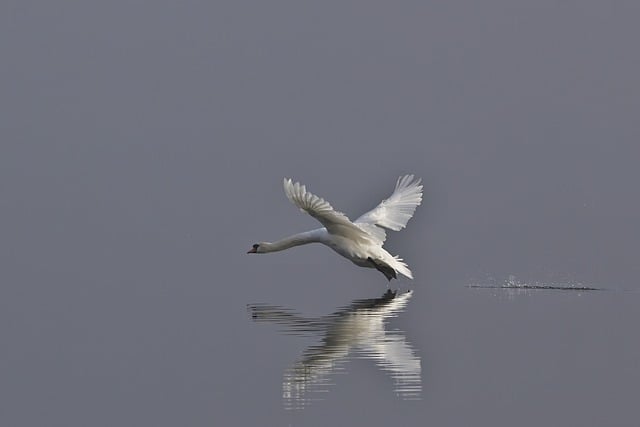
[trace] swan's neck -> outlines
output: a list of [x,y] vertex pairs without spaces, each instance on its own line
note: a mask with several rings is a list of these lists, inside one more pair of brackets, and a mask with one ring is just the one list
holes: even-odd
[[320,231],[324,229],[319,229],[300,233],[290,236],[272,243],[270,242],[261,243],[260,245],[264,253],[280,251],[293,247],[305,244],[317,242],[321,242],[321,235]]

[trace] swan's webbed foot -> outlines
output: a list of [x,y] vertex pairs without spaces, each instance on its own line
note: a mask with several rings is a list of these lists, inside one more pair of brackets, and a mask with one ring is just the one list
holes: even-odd
[[386,278],[387,278],[389,282],[392,278],[397,279],[397,275],[395,270],[387,265],[380,262],[376,262],[375,260],[368,256],[367,261],[370,262],[373,266],[373,267],[382,273],[383,273]]

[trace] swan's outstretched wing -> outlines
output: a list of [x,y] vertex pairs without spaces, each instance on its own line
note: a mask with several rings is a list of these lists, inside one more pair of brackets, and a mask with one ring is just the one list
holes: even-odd
[[423,187],[420,179],[414,179],[414,175],[406,175],[399,177],[394,191],[389,198],[382,201],[378,206],[362,215],[354,222],[356,225],[361,224],[375,225],[381,233],[383,242],[386,236],[383,229],[378,228],[382,227],[396,231],[398,231],[405,227],[408,221],[413,215],[417,206],[421,204]]
[[307,191],[305,186],[297,182],[293,183],[291,179],[285,178],[283,183],[285,194],[291,202],[303,211],[315,218],[326,228],[329,233],[342,236],[357,241],[365,240],[379,244],[381,243],[375,234],[368,232],[369,225],[365,224],[362,226],[352,223],[346,215],[341,212],[337,211],[325,200]]

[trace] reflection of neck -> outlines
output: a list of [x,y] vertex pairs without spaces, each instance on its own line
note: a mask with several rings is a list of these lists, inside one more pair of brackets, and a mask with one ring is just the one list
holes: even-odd
[[292,247],[315,242],[320,242],[320,239],[316,230],[311,230],[313,231],[304,232],[296,234],[272,243],[269,242],[261,244],[261,246],[265,252],[274,252],[284,250]]

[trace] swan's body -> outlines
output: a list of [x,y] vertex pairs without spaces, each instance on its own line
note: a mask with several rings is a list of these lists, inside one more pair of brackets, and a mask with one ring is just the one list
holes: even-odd
[[376,207],[352,222],[346,215],[333,209],[331,205],[323,199],[307,191],[305,186],[285,178],[284,183],[285,193],[291,202],[303,211],[317,219],[325,227],[293,235],[275,242],[263,242],[255,244],[249,253],[265,253],[274,252],[309,243],[322,243],[360,267],[375,268],[384,274],[387,279],[397,278],[397,272],[411,279],[413,274],[399,256],[393,256],[382,247],[386,237],[385,228],[396,231],[403,229],[422,200],[422,186],[419,179],[415,180],[413,175],[406,175],[399,178],[394,191],[388,199],[384,200]]

